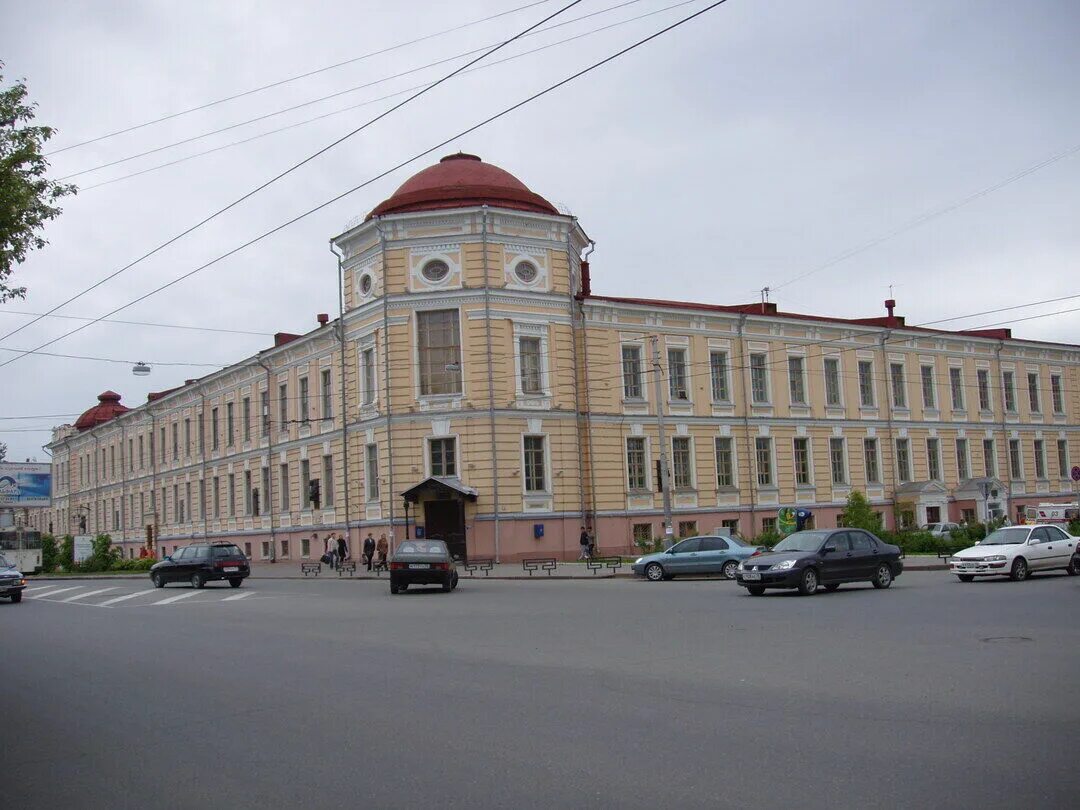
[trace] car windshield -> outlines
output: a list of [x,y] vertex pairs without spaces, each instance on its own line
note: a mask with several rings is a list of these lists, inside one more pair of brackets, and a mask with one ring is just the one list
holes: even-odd
[[217,545],[212,547],[212,556],[216,558],[220,558],[239,557],[244,556],[242,551],[236,545]]
[[723,536],[726,541],[734,546],[741,547],[746,547],[747,545],[744,541],[731,535]]
[[1030,530],[1025,527],[1014,527],[1010,528],[1002,528],[995,531],[988,536],[982,541],[981,545],[1002,545],[1021,544],[1026,542],[1028,534]]
[[931,532],[942,528],[942,524],[932,523],[927,525],[927,530]]
[[800,531],[792,534],[775,545],[772,550],[778,552],[818,551],[828,534],[822,531]]
[[401,544],[398,548],[397,554],[422,554],[445,555],[447,552],[445,544],[440,541],[408,541]]

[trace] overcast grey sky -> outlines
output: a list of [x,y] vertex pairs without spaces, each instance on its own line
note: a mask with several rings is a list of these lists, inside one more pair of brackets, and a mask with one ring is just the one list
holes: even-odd
[[[457,149],[480,154],[575,215],[598,246],[592,259],[594,292],[726,303],[754,300],[763,285],[777,286],[865,242],[1080,144],[1080,5],[1073,0],[948,0],[918,4],[861,0],[732,0],[699,19],[116,317],[135,320],[259,331],[308,331],[318,312],[337,313],[336,265],[326,242],[354,215],[365,214],[418,169]],[[219,2],[3,0],[0,52],[7,81],[26,76],[42,122],[58,128],[52,149],[525,4],[527,0],[476,2]],[[909,324],[1078,293],[1080,154],[1076,154],[779,291],[774,297],[782,309],[850,317],[881,315],[889,283]],[[60,312],[96,317],[709,2],[696,2],[450,81],[178,243]],[[46,231],[51,244],[18,268],[15,281],[30,288],[28,299],[0,306],[0,335],[30,319],[10,311],[43,312],[391,105],[387,100],[80,194]],[[59,177],[497,42],[566,4],[552,2],[220,106],[52,156],[53,176]],[[127,365],[31,356],[0,369],[1,416],[80,413],[106,388],[119,391],[129,406],[210,369],[156,366],[150,378],[135,378]],[[267,346],[271,339],[98,323],[47,351],[139,360],[228,364]],[[466,61],[462,59],[75,179],[84,187],[429,81]],[[642,0],[516,44],[496,59],[671,5],[679,0]],[[0,421],[10,459],[42,458],[47,433],[8,432],[71,420]],[[1014,324],[1014,335],[1077,343],[1078,312]],[[2,343],[28,349],[79,324],[47,319]],[[572,19],[626,0],[587,0],[558,19]],[[1066,302],[1017,312],[1018,317],[1080,306]],[[972,329],[1009,315],[956,321],[949,326]]]

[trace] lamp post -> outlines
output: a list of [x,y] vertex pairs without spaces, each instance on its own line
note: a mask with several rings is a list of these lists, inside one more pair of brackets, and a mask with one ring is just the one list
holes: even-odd
[[404,506],[405,526],[405,538],[406,540],[410,539],[409,518],[409,502],[406,498],[403,502]]

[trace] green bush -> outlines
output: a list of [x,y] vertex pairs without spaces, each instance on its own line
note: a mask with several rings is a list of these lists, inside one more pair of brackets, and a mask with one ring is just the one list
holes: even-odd
[[1075,537],[1080,536],[1080,519],[1071,521],[1068,525],[1068,530],[1070,534]]
[[74,549],[74,539],[72,535],[68,534],[63,537],[60,547],[60,555],[58,563],[66,569],[71,570],[73,565]]
[[147,571],[158,561],[154,558],[148,556],[147,558],[129,559],[120,559],[115,562],[110,570],[117,571]]
[[756,536],[750,541],[750,545],[757,546],[763,546],[770,549],[784,537],[775,531],[765,531]]
[[50,534],[45,534],[41,536],[42,572],[49,573],[54,572],[59,562],[60,550],[54,536]]
[[841,522],[837,524],[852,528],[860,528],[875,534],[881,532],[882,528],[880,515],[874,511],[864,494],[857,490],[851,490],[844,511],[841,516]]

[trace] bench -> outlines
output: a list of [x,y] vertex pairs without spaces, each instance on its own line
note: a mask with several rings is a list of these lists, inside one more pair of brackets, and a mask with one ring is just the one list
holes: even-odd
[[622,567],[623,561],[621,557],[590,557],[587,561],[587,568],[592,571],[594,577],[597,572],[606,568],[610,570],[613,577],[616,570]]
[[937,557],[947,562],[954,554],[954,552],[946,548],[944,549],[939,548],[937,552]]
[[474,575],[476,571],[482,571],[486,577],[493,570],[494,558],[474,558],[472,559],[467,559],[462,562],[463,568],[468,572],[470,577]]
[[381,572],[389,572],[388,563],[386,560],[381,561],[377,558],[373,560],[372,569],[375,572],[377,576],[381,576]]
[[339,577],[346,573],[347,573],[351,576],[355,575],[356,571],[356,561],[346,561],[338,564],[337,569]]
[[522,564],[523,570],[528,572],[531,578],[533,572],[540,570],[546,571],[549,577],[557,566],[557,559],[552,557],[547,557],[543,558],[527,558],[522,560]]
[[301,572],[305,577],[311,575],[317,576],[320,574],[322,566],[321,562],[301,562]]

